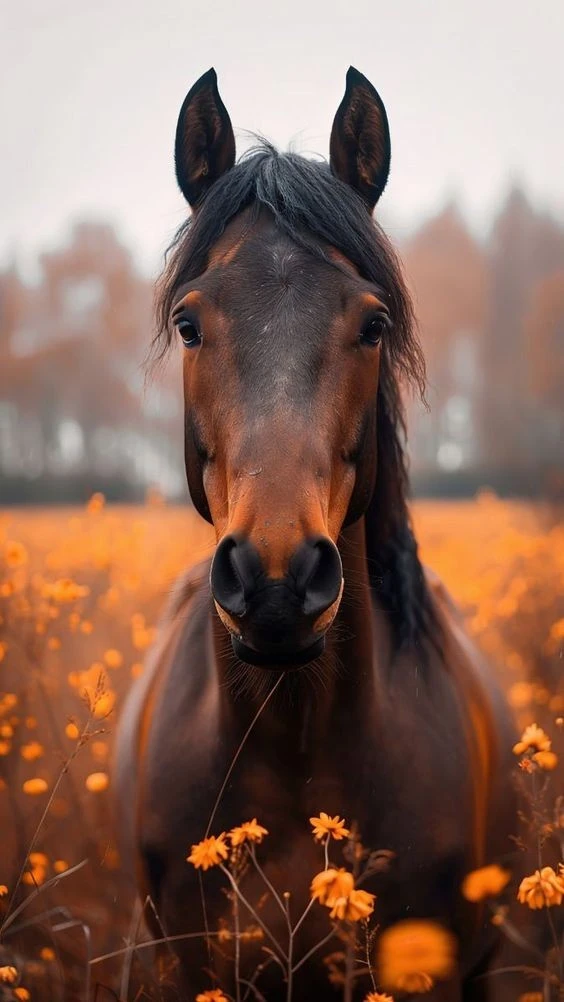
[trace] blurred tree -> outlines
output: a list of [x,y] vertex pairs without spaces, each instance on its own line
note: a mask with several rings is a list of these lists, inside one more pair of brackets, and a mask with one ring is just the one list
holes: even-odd
[[421,408],[412,408],[411,431],[414,465],[441,465],[450,470],[481,461],[485,443],[480,417],[481,390],[480,373],[482,366],[483,338],[487,307],[487,277],[484,253],[468,231],[455,204],[450,203],[439,214],[424,225],[408,243],[404,253],[411,284],[415,293],[416,308],[428,370],[428,397],[431,410],[427,415]]

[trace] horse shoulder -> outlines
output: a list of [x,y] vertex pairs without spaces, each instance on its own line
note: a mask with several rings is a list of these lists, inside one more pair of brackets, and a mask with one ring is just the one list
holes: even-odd
[[507,799],[499,796],[500,788],[507,784],[511,764],[511,750],[514,740],[514,723],[497,674],[468,633],[462,611],[438,575],[425,566],[425,576],[443,628],[445,664],[454,680],[467,721],[467,737],[472,763],[477,821],[476,841],[481,844],[483,854],[487,843],[487,815],[492,819],[494,828],[500,823],[494,818],[500,805]]

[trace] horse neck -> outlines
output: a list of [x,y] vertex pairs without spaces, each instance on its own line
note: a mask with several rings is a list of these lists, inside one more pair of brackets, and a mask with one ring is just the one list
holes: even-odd
[[[371,707],[372,720],[375,706],[379,701],[385,669],[392,655],[391,629],[386,614],[374,607],[367,563],[365,523],[362,518],[341,532],[338,542],[343,568],[344,586],[339,611],[328,635],[326,652],[314,665],[280,679],[276,692],[260,714],[260,722],[254,730],[265,728],[271,741],[277,729],[288,740],[288,705],[292,706],[291,725],[296,731],[296,740],[305,726],[320,733],[343,711],[361,716]],[[212,634],[216,678],[225,712],[237,715],[242,723],[252,718],[279,678],[273,673],[264,673],[259,669],[250,669],[258,681],[254,693],[252,684],[244,696],[237,696],[230,680],[237,674],[233,670],[233,656],[222,624],[214,612]],[[280,703],[286,707],[281,714]]]

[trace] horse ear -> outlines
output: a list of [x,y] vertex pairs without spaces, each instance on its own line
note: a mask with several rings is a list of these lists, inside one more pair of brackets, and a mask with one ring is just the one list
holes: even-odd
[[197,205],[215,180],[235,164],[235,141],[230,118],[219,94],[216,72],[212,67],[196,82],[187,95],[180,110],[175,139],[175,167],[178,184],[188,203],[193,207]]
[[358,191],[371,212],[382,193],[388,178],[391,153],[389,126],[384,104],[374,87],[364,75],[351,66],[347,72],[345,94],[338,109],[333,123],[330,141],[330,162],[333,173]]

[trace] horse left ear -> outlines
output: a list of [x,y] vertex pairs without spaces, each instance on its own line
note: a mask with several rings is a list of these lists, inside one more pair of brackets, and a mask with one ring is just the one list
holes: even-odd
[[388,178],[391,153],[389,126],[384,104],[376,90],[365,76],[351,66],[347,72],[345,94],[335,116],[330,139],[330,163],[333,173],[359,192],[371,212],[382,193]]
[[175,165],[177,181],[182,192],[192,208],[196,207],[212,184],[235,163],[235,140],[230,119],[219,93],[215,69],[210,68],[194,85],[186,96],[180,112],[176,131],[175,148]]

